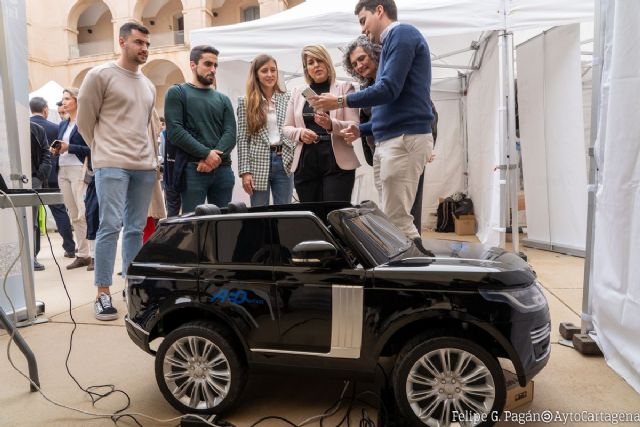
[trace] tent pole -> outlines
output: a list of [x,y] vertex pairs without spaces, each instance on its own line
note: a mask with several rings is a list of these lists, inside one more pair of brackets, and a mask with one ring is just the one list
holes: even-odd
[[[512,165],[512,159],[515,159],[515,101],[513,49],[513,33],[501,29],[498,35],[499,63],[500,82],[499,91],[500,100],[499,113],[500,157],[499,164],[500,177],[499,181],[500,189],[500,247],[505,248],[506,232],[509,221],[509,211],[513,210],[514,194],[516,190],[513,175],[517,175],[513,169],[517,164]],[[519,238],[517,224],[517,210],[516,215],[512,238],[514,252],[519,252]]]
[[595,211],[596,205],[595,194],[597,186],[597,167],[595,155],[595,146],[598,134],[599,110],[601,99],[601,87],[602,69],[604,54],[604,44],[605,22],[602,12],[606,2],[601,0],[596,0],[594,15],[594,50],[592,60],[592,95],[591,118],[591,128],[589,150],[588,201],[585,256],[581,324],[581,333],[586,334],[594,329],[591,317],[591,308],[589,295],[593,262],[593,254],[595,223]]

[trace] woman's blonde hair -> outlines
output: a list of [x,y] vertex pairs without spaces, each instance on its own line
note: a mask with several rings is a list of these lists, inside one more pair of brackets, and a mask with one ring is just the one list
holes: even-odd
[[[246,97],[247,123],[248,131],[250,135],[256,134],[260,129],[266,125],[267,121],[266,100],[259,81],[258,74],[258,70],[272,60],[277,68],[277,62],[272,56],[265,54],[260,54],[252,61],[246,85]],[[284,92],[280,85],[278,80],[274,88],[274,92]]]
[[67,87],[63,89],[63,95],[65,92],[68,93],[77,101],[79,92],[79,89],[75,87]]
[[335,81],[336,72],[331,58],[329,53],[325,47],[321,45],[306,45],[303,49],[301,54],[305,79],[308,85],[314,82],[308,72],[306,63],[308,55],[309,56],[323,63],[327,66],[329,83],[333,84]]

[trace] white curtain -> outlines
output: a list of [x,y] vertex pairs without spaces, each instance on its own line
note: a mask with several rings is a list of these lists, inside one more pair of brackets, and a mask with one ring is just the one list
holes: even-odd
[[472,75],[467,94],[466,112],[468,135],[468,151],[469,195],[474,203],[474,210],[478,227],[477,236],[482,243],[498,246],[500,242],[500,234],[498,230],[500,217],[500,192],[499,181],[500,171],[495,167],[500,164],[499,151],[500,146],[498,121],[499,117],[499,82],[497,78],[499,61],[496,34],[494,33],[487,42],[487,49],[484,55],[482,67]]
[[436,222],[436,214],[439,197],[446,197],[455,192],[466,191],[464,177],[466,158],[462,126],[462,118],[461,109],[463,105],[460,95],[450,92],[446,93],[436,91],[432,89],[432,97],[439,116],[437,140],[434,152],[435,158],[432,162],[428,163],[425,170],[422,211],[422,228],[435,228]]
[[517,51],[519,123],[522,150],[527,222],[528,240],[554,248],[585,251],[587,193],[586,152],[585,154],[580,53],[580,27],[576,24],[554,28],[518,46]]
[[599,176],[597,189],[593,262],[590,298],[594,324],[598,340],[609,365],[640,393],[640,281],[640,216],[640,115],[640,2],[636,0],[603,0],[604,20],[606,24],[604,64],[601,88],[600,116],[596,148]]

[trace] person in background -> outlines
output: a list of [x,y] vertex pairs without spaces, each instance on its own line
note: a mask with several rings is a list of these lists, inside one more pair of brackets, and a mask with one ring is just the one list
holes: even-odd
[[[68,258],[75,258],[75,243],[71,226],[71,223],[64,204],[47,205],[54,218],[57,229],[63,240],[62,246],[64,251],[64,256]],[[47,102],[43,97],[35,97],[30,100],[29,104],[32,115],[30,121],[43,127],[49,144],[53,143],[57,138],[59,126],[47,120],[49,113]],[[47,184],[48,188],[59,188],[58,181],[58,163],[59,157],[52,155],[51,164],[51,171],[48,177]],[[58,108],[63,108],[62,105]]]
[[[218,63],[218,50],[211,46],[202,45],[193,47],[190,54],[190,65],[192,73],[192,82],[172,86],[167,92],[165,100],[165,114],[168,140],[177,147],[174,176],[174,188],[180,189],[182,201],[182,213],[194,212],[196,206],[205,202],[225,207],[231,200],[235,180],[231,165],[230,154],[236,143],[236,123],[232,105],[228,97],[213,89]],[[183,96],[187,104],[183,106]]]
[[87,267],[87,271],[95,271],[95,242],[99,225],[99,206],[97,194],[95,186],[95,177],[91,162],[91,154],[89,154],[85,163],[86,169],[89,173],[85,173],[85,183],[87,186],[84,199],[85,209],[85,218],[87,226],[87,234],[86,236],[89,243],[91,261]]
[[[315,110],[306,99],[301,88],[294,88],[288,106],[283,131],[286,138],[297,143],[291,168],[295,173],[294,178],[295,186],[300,202],[350,201],[355,178],[355,169],[360,165],[352,145],[346,142],[340,132],[350,124],[359,122],[357,110],[352,108],[345,108],[327,113]],[[355,90],[350,82],[337,82],[335,69],[328,51],[322,45],[309,45],[302,48],[302,58],[305,80],[316,94],[328,93],[341,98]]]
[[181,203],[181,199],[180,192],[174,189],[173,178],[176,150],[175,145],[168,143],[167,138],[166,122],[164,117],[160,117],[161,125],[162,130],[159,135],[159,152],[162,157],[163,170],[162,171],[162,187],[164,191],[164,200],[167,216],[171,217],[180,215]]
[[78,88],[66,88],[63,92],[63,106],[68,119],[59,124],[57,144],[53,144],[51,149],[54,156],[59,156],[58,165],[59,163],[58,181],[74,230],[78,250],[76,258],[71,264],[67,265],[66,269],[72,269],[89,266],[91,262],[91,256],[89,244],[87,237],[87,225],[85,215],[85,206],[84,201],[86,186],[84,179],[84,165],[85,159],[90,153],[90,149],[85,142],[76,125],[76,119],[78,111]]
[[290,95],[281,88],[278,81],[278,68],[274,58],[265,54],[257,56],[251,64],[246,86],[246,96],[238,98],[238,156],[239,162],[238,173],[242,180],[243,189],[250,197],[252,206],[264,206],[269,204],[271,194],[274,204],[291,204],[293,189],[293,178],[290,169],[294,153],[295,144],[283,136],[282,131]]
[[[152,235],[155,232],[157,224],[159,220],[167,217],[167,212],[165,206],[165,201],[163,197],[162,190],[159,180],[160,176],[153,187],[153,191],[147,215],[147,223],[143,232],[143,242],[146,242]],[[154,108],[151,121],[148,128],[150,143],[155,144],[154,151],[159,152],[159,145],[161,141],[161,135],[164,129],[163,119],[159,116]]]
[[91,147],[92,163],[99,208],[99,226],[96,237],[95,266],[95,283],[97,294],[93,309],[96,319],[103,321],[114,320],[118,317],[117,309],[113,306],[110,289],[112,284],[118,237],[124,225],[122,245],[122,273],[126,274],[128,267],[142,246],[142,237],[157,172],[157,153],[149,140],[148,127],[151,120],[156,98],[155,86],[139,69],[147,61],[149,50],[149,29],[136,22],[127,22],[120,27],[118,41],[120,49],[120,55],[117,60],[93,68],[87,73],[80,90],[80,109],[78,117],[78,129]]
[[372,117],[370,122],[359,127],[354,125],[344,131],[345,138],[351,142],[362,135],[373,134],[377,145],[373,161],[375,180],[378,184],[382,211],[389,217],[390,221],[422,250],[422,242],[420,232],[413,223],[411,208],[415,201],[419,179],[434,147],[431,132],[431,123],[434,117],[431,108],[430,96],[431,74],[431,62],[428,44],[418,29],[414,26],[397,22],[397,6],[393,0],[359,0],[354,10],[364,34],[373,42],[382,44],[382,49],[375,82],[364,90],[341,97],[330,94],[322,94],[311,99],[312,106],[319,109],[332,110],[347,107],[355,108],[372,107]]
[[[46,185],[51,166],[51,155],[49,151],[49,146],[46,134],[44,128],[30,120],[30,138],[32,181],[32,189],[40,189]],[[41,271],[46,268],[37,261],[37,256],[40,250],[40,243],[39,214],[39,206],[35,206],[33,210],[34,240],[34,271]]]
[[[60,119],[60,121],[66,120],[68,117],[66,112],[65,112],[62,100],[56,103],[58,115]],[[52,142],[51,140],[50,143]]]
[[[361,35],[350,43],[345,50],[343,58],[343,66],[346,71],[359,82],[361,91],[374,83],[377,71],[382,46],[371,42],[366,36]],[[424,169],[420,176],[415,199],[411,211],[414,224],[418,230],[421,230],[422,202],[424,175]],[[364,156],[369,165],[373,167],[373,158],[375,151],[375,142],[372,135],[361,135]],[[361,124],[368,123],[371,118],[371,107],[365,107],[360,109],[359,115]],[[434,149],[437,136],[437,113],[435,109],[435,105],[431,102],[434,119],[431,125],[434,142]],[[435,157],[433,153],[427,162],[431,162]],[[376,183],[376,188],[380,184]]]

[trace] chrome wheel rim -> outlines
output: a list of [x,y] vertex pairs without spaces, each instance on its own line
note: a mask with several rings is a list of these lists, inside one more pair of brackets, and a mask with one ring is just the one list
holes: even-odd
[[206,338],[194,336],[188,336],[176,340],[169,348],[165,355],[163,362],[163,373],[166,385],[174,397],[184,405],[194,409],[208,409],[213,408],[220,404],[228,394],[231,383],[231,375],[229,362],[218,346]]
[[490,412],[495,400],[496,392],[493,376],[487,366],[476,356],[464,350],[452,348],[443,348],[429,352],[418,359],[410,369],[406,382],[406,395],[410,406],[416,416],[426,425],[432,427],[465,426],[474,426],[491,419]]

